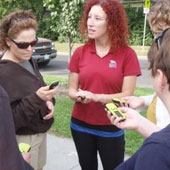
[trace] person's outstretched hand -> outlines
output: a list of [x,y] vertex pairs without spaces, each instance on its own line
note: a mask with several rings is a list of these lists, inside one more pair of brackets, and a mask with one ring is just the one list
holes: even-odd
[[143,98],[134,96],[128,96],[123,98],[127,101],[129,107],[133,109],[136,109],[144,106],[145,104],[145,102]]
[[121,119],[123,118],[117,118],[113,115],[111,115],[109,111],[107,111],[108,113],[107,115],[113,125],[114,125],[121,129],[124,129],[137,130],[138,126],[139,126],[139,122],[140,122],[142,117],[139,113],[134,110],[130,108],[125,107],[121,107],[120,110],[121,110],[124,115],[125,113],[126,119],[124,120]]

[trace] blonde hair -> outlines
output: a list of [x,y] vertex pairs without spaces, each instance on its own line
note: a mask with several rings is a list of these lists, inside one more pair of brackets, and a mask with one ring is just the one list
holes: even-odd
[[0,30],[0,46],[5,49],[7,49],[9,48],[7,44],[6,43],[6,39],[7,37],[11,39],[17,38],[15,37],[23,30],[31,28],[35,30],[37,33],[38,25],[36,19],[33,13],[29,11],[19,10],[11,13],[4,17],[1,23]]
[[157,34],[165,29],[170,27],[170,0],[157,0],[159,1],[155,3],[150,9],[150,11],[148,15],[148,21],[150,26],[154,33],[155,34]]

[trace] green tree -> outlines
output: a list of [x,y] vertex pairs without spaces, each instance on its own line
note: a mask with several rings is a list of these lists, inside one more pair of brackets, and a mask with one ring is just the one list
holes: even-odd
[[10,13],[12,11],[20,9],[27,10],[29,10],[33,12],[36,16],[39,26],[39,34],[43,34],[43,32],[45,28],[46,18],[48,17],[47,14],[47,8],[44,6],[43,1],[44,0],[25,0],[23,3],[23,0],[0,0],[0,14],[1,18],[8,13]]
[[0,19],[2,19],[4,15],[5,15],[13,10],[18,9],[18,5],[16,1],[17,0],[0,0]]
[[[72,46],[74,42],[77,42],[81,40],[79,30],[79,21],[82,15],[83,7],[85,0],[24,0],[26,1],[20,0],[0,0],[0,19],[5,15],[10,12],[17,9],[22,9],[29,10],[33,11],[36,16],[39,26],[38,36],[49,38],[53,40],[60,39],[67,40],[68,38],[69,44],[69,54],[71,55]],[[130,34],[130,38],[129,43],[135,45],[142,45],[143,31],[144,19],[143,8],[133,8],[129,5],[126,9],[128,15],[129,23]],[[152,34],[147,23],[146,32],[146,39],[145,41],[146,45],[150,45],[152,38]]]
[[67,0],[58,0],[56,3],[56,0],[45,0],[44,6],[45,5],[51,12],[51,19],[53,20],[53,24],[51,25],[51,29],[54,31],[58,32],[60,36],[64,37],[68,37],[69,47],[69,56],[71,56],[72,45],[73,45],[75,39],[76,39],[80,36],[78,28],[79,28],[79,23],[78,25],[81,15],[82,15],[84,0],[71,0],[73,1]]
[[[143,8],[141,7],[137,8],[131,7],[129,3],[129,5],[125,7],[128,19],[128,24],[130,32],[129,43],[132,45],[142,45],[143,36],[144,22],[144,17]],[[146,32],[145,43],[146,45],[150,45],[152,40],[152,33],[148,24],[146,26]]]

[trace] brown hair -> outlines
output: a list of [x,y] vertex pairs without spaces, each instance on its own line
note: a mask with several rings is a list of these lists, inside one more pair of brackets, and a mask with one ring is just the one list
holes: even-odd
[[157,34],[165,29],[170,27],[170,0],[158,0],[150,9],[150,11],[148,15],[148,21],[150,26],[154,33],[155,34]]
[[15,11],[11,13],[4,17],[1,23],[0,30],[0,46],[5,49],[7,49],[9,48],[7,44],[6,43],[6,38],[14,39],[22,30],[32,28],[37,32],[38,26],[36,19],[33,13],[29,11],[19,10],[20,11]]
[[167,79],[169,86],[169,91],[170,89],[170,29],[169,29],[162,35],[162,39],[160,48],[158,48],[157,41],[157,39],[154,40],[150,49],[148,53],[148,57],[150,58],[150,67],[153,78],[157,73],[157,69],[159,69],[164,73],[167,78]]

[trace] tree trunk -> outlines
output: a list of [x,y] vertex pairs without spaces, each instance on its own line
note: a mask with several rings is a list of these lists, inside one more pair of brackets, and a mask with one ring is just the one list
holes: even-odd
[[68,45],[69,51],[68,62],[68,64],[71,58],[71,54],[72,48],[71,44],[72,42],[71,36],[72,35],[68,34]]

